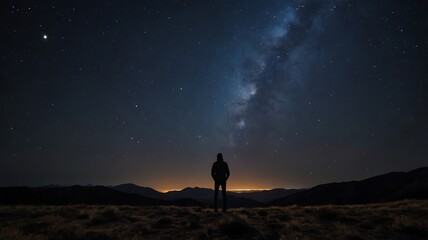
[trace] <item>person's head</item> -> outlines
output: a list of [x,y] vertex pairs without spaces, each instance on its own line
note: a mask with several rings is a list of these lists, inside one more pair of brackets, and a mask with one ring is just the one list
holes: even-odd
[[217,161],[223,161],[223,157],[222,153],[218,153],[217,156]]

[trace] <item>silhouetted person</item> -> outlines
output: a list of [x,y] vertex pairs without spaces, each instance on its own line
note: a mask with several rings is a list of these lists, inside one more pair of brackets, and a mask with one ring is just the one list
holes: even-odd
[[224,213],[227,209],[226,188],[226,182],[230,175],[230,172],[227,163],[223,161],[223,157],[222,153],[218,153],[217,156],[217,160],[213,165],[211,171],[211,175],[213,178],[215,182],[215,186],[214,205],[214,209],[217,213],[218,210],[217,205],[218,193],[220,185],[222,187],[223,207],[223,209]]

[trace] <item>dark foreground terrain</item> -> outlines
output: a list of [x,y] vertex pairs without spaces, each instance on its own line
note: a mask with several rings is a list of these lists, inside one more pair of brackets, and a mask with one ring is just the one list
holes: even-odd
[[266,208],[235,208],[226,213],[214,213],[211,209],[198,207],[185,207],[163,206],[149,207],[145,206],[85,205],[55,206],[0,206],[0,239],[428,239],[428,200],[410,200],[379,204],[357,205],[342,205],[270,207]]

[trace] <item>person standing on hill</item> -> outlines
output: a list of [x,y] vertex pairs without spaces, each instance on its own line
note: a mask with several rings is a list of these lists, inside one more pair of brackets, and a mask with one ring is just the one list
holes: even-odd
[[211,171],[211,175],[215,182],[214,208],[215,212],[217,212],[218,211],[217,204],[219,187],[221,186],[222,188],[223,208],[223,212],[226,212],[227,208],[226,189],[226,182],[228,179],[230,175],[230,170],[229,172],[228,163],[224,162],[222,153],[218,153],[217,156],[217,160],[213,165]]

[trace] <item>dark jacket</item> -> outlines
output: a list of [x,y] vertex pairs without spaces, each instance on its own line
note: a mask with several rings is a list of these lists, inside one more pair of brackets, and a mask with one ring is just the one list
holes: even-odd
[[230,175],[229,169],[227,163],[223,161],[215,161],[213,165],[211,171],[211,175],[216,183],[222,184],[226,183],[226,182]]

